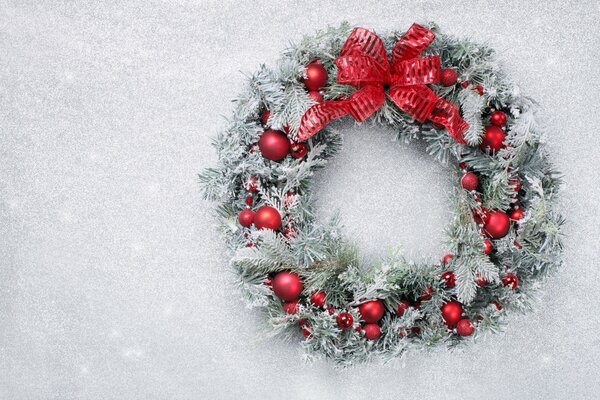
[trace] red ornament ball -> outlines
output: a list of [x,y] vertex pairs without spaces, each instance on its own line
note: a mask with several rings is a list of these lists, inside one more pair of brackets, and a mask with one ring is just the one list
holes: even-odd
[[484,89],[482,85],[480,84],[478,84],[475,88],[479,95],[482,96],[483,96],[484,92]]
[[279,230],[281,227],[281,216],[278,210],[272,207],[268,206],[263,206],[258,209],[254,215],[254,223],[257,229],[264,229]]
[[301,294],[303,289],[303,285],[301,279],[297,274],[290,272],[285,272],[285,271],[277,274],[274,278],[272,283],[272,287],[274,292],[276,296],[285,302],[291,302],[297,300]]
[[516,209],[512,211],[510,217],[511,220],[517,221],[523,218],[524,216],[524,211],[521,209]]
[[497,239],[501,238],[507,235],[509,231],[510,227],[510,220],[506,213],[498,210],[494,210],[489,213],[488,217],[484,223],[484,230],[486,234],[492,238]]
[[378,339],[381,335],[381,329],[378,324],[372,323],[368,323],[370,324],[366,324],[363,328],[365,335],[365,337],[369,340],[374,340]]
[[469,87],[469,83],[468,81],[464,81],[461,83],[461,87],[465,89]]
[[328,74],[325,68],[321,62],[317,61],[312,61],[306,68],[306,78],[302,80],[304,84],[309,91],[317,91],[323,87],[327,81]]
[[489,211],[484,208],[482,208],[478,210],[474,210],[473,214],[474,220],[477,224],[484,224],[484,222],[488,219],[489,215]]
[[326,293],[321,291],[319,291],[313,293],[310,298],[310,302],[315,306],[318,307],[322,307],[325,305]]
[[[427,301],[432,299],[433,289],[430,287],[426,287],[422,292],[420,297],[419,298],[420,301]],[[416,305],[415,308],[417,308]]]
[[476,280],[476,284],[481,287],[487,285],[488,282],[486,278],[478,274],[477,273]]
[[446,254],[442,259],[442,264],[446,265],[447,264],[454,258],[454,255],[452,254]]
[[297,300],[293,300],[295,301],[285,302],[283,304],[283,310],[288,314],[296,314],[298,311],[298,306],[299,304]]
[[490,119],[490,123],[495,126],[500,127],[504,126],[507,122],[507,118],[505,113],[500,111],[495,111],[491,114]]
[[445,282],[445,287],[447,288],[451,288],[455,287],[456,283],[456,279],[455,274],[451,271],[444,271],[446,272],[442,273],[441,277]]
[[323,100],[323,98],[320,92],[318,91],[309,91],[308,94],[309,97],[313,102],[318,103],[322,102]]
[[466,172],[462,177],[460,181],[461,185],[465,190],[470,191],[476,190],[479,182],[476,174],[472,172]]
[[498,301],[494,301],[490,304],[494,305],[494,306],[498,312],[499,311],[502,310],[502,306]]
[[510,289],[515,290],[519,284],[519,280],[517,276],[513,273],[508,273],[502,280],[503,285],[510,288]]
[[347,312],[344,312],[339,314],[336,318],[336,322],[339,328],[343,330],[345,330],[350,329],[353,325],[353,318],[351,314]]
[[301,332],[303,336],[303,337],[308,338],[312,336],[312,335],[309,329],[313,328],[311,326],[307,324],[302,330]]
[[456,328],[457,332],[460,336],[465,337],[469,336],[473,334],[475,329],[474,328],[471,321],[468,319],[461,319],[457,324]]
[[261,117],[260,118],[263,125],[267,125],[268,120],[270,117],[270,111],[267,109],[266,109],[261,113]]
[[298,159],[302,158],[307,155],[308,150],[306,144],[302,143],[296,143],[291,145],[291,152],[292,156]]
[[238,216],[238,221],[242,226],[246,227],[250,227],[252,224],[254,220],[255,214],[249,209],[245,209],[239,213]]
[[455,301],[451,301],[441,306],[441,311],[442,317],[446,323],[448,327],[454,326],[460,319],[463,311],[462,306],[459,302]]
[[385,312],[384,304],[380,300],[375,300],[373,301],[369,301],[364,303],[359,306],[359,311],[363,320],[367,323],[375,323],[380,320],[383,316]]
[[496,126],[490,125],[485,128],[483,139],[480,145],[480,148],[485,151],[485,150],[498,151],[505,147],[504,141],[505,139],[505,135],[504,131],[500,128]]
[[274,161],[278,161],[286,157],[290,149],[290,142],[286,135],[282,131],[269,130],[265,130],[258,141],[259,148],[264,158]]
[[487,239],[483,241],[484,247],[484,254],[488,255],[492,253],[493,249],[493,245],[491,241]]
[[402,300],[398,305],[396,312],[396,314],[398,317],[402,317],[403,316],[405,312],[410,306],[409,302],[405,300]]
[[447,87],[455,85],[457,82],[458,75],[456,71],[454,69],[450,68],[446,68],[441,70],[440,75],[440,81],[442,85]]

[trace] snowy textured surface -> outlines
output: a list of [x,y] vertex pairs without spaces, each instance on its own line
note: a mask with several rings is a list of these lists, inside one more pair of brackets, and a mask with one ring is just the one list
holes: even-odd
[[[600,166],[596,152],[600,144],[598,131],[600,14],[598,2],[529,2],[389,1],[313,1],[297,4],[227,1],[50,2],[1,0],[0,11],[0,397],[8,399],[192,399],[545,398],[599,398],[600,323],[598,319]],[[476,37],[497,47],[522,90],[539,100],[546,109],[551,151],[566,180],[562,203],[570,224],[566,227],[566,267],[548,283],[541,308],[530,316],[513,318],[506,333],[487,337],[460,353],[415,354],[401,366],[363,365],[341,371],[324,362],[302,364],[298,344],[260,338],[260,317],[244,309],[225,266],[224,246],[215,231],[208,205],[200,199],[196,173],[217,159],[209,142],[241,87],[242,72],[274,59],[287,43],[326,24],[346,20],[375,30],[406,29],[413,21],[436,20],[447,33]],[[349,231],[373,258],[381,246],[401,243],[412,256],[437,257],[443,253],[443,229],[449,218],[448,173],[418,147],[391,143],[385,132],[365,127],[348,129],[345,151],[318,178],[321,183],[320,203],[324,213],[339,206]]]

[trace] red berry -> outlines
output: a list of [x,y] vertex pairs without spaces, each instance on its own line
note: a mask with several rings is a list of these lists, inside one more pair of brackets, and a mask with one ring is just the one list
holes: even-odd
[[478,274],[477,273],[476,280],[476,284],[481,287],[487,285],[488,282],[487,279],[482,276]]
[[488,255],[492,253],[493,249],[493,246],[491,241],[487,239],[483,241],[484,247],[484,254]]
[[254,212],[249,209],[245,209],[238,214],[238,221],[241,225],[245,227],[249,227],[252,225],[254,218]]
[[445,68],[440,71],[440,81],[442,85],[447,87],[455,85],[457,81],[458,75],[456,71],[454,69],[450,68]]
[[333,315],[335,312],[334,308],[330,306],[326,308],[327,311],[329,315]]
[[310,298],[310,302],[317,307],[323,307],[325,304],[326,295],[325,292],[319,291],[313,293]]
[[502,280],[503,285],[510,288],[510,289],[515,290],[519,284],[519,280],[517,276],[513,273],[508,273]]
[[377,324],[373,323],[368,323],[370,324],[367,324],[363,327],[365,335],[365,337],[369,340],[375,340],[381,336],[381,329]]
[[404,300],[402,300],[398,305],[396,312],[396,314],[398,317],[402,317],[407,309],[410,307],[408,301]]
[[458,322],[456,327],[457,333],[461,336],[466,337],[472,335],[474,332],[474,328],[470,320],[468,319],[463,319]]
[[470,191],[476,190],[479,182],[478,179],[477,175],[472,172],[466,172],[462,177],[460,181],[461,185],[465,190]]
[[312,335],[309,329],[313,328],[309,325],[307,324],[302,330],[301,332],[303,336],[303,337],[308,338],[312,336]]
[[445,282],[446,289],[447,288],[451,288],[455,287],[456,283],[456,281],[455,274],[451,271],[444,271],[446,272],[442,273],[441,277]]
[[291,153],[293,157],[299,159],[299,158],[303,158],[307,154],[308,150],[306,144],[302,143],[296,143],[291,145]]

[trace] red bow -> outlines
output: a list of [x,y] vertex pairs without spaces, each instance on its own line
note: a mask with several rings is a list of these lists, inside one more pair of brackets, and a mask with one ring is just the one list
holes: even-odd
[[417,58],[433,41],[435,37],[433,32],[417,24],[413,24],[410,28],[397,42],[392,52],[392,61],[390,66],[382,40],[375,34],[363,28],[354,28],[334,62],[338,68],[337,83],[355,86],[359,89],[346,99],[339,101],[326,101],[312,106],[302,117],[297,137],[300,142],[313,136],[334,119],[350,115],[358,122],[363,121],[379,109],[385,102],[385,86],[389,86],[388,97],[403,111],[421,123],[428,119],[434,123],[444,126],[455,141],[459,143],[465,143],[463,134],[468,128],[468,124],[460,117],[458,109],[455,105],[437,96],[426,84],[439,83],[440,67],[440,60],[438,56],[423,58]]

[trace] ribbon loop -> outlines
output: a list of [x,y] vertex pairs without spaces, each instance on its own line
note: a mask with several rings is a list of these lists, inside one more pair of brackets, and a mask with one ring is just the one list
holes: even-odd
[[428,119],[445,127],[453,139],[459,143],[465,143],[463,135],[469,125],[461,118],[458,108],[453,104],[437,96],[427,85],[439,82],[440,76],[440,60],[438,56],[417,58],[435,39],[434,33],[418,24],[413,24],[410,28],[396,43],[392,52],[392,64],[388,62],[387,55],[383,42],[377,35],[363,28],[355,28],[351,33],[342,47],[339,57],[334,61],[338,69],[337,83],[350,85],[359,88],[348,99],[337,101],[326,101],[312,106],[302,117],[297,137],[301,142],[311,137],[335,119],[349,115],[359,122],[363,121],[376,112],[385,102],[385,84],[390,86],[388,96],[397,107],[421,123]]

